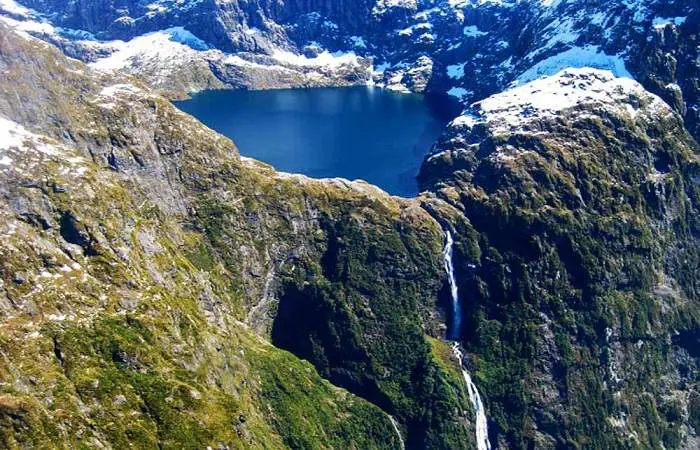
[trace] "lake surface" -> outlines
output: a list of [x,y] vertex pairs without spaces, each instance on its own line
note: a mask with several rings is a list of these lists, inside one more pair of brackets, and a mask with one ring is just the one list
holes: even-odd
[[203,92],[176,104],[180,109],[196,117],[208,126],[233,139],[242,154],[271,164],[279,171],[301,173],[315,178],[338,177],[353,179],[363,179],[395,195],[410,197],[418,192],[416,178],[421,162],[448,122],[457,112],[454,105],[446,101],[431,100],[416,94],[400,94],[365,86],[345,88],[326,88],[250,91],[236,90]]

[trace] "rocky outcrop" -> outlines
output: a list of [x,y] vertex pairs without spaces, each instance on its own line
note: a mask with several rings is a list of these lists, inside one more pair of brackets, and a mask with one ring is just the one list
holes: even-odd
[[659,99],[631,80],[614,78],[611,73],[584,69],[567,71],[488,98],[456,120],[424,164],[421,175],[424,187],[462,212],[462,217],[432,208],[458,232],[455,261],[464,312],[462,338],[474,364],[476,383],[486,400],[491,440],[506,448],[553,448],[565,446],[693,448],[698,438],[694,425],[698,387],[694,374],[700,362],[688,336],[697,335],[700,315],[698,292],[698,207],[700,199],[698,145],[684,130],[681,118]]

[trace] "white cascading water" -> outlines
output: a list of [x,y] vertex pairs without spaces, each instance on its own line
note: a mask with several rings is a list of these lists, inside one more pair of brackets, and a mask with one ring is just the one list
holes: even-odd
[[[476,437],[478,450],[491,450],[491,445],[488,436],[488,429],[484,406],[476,386],[473,382],[469,373],[464,367],[463,360],[463,355],[458,342],[453,342],[452,349],[455,356],[459,362],[469,397],[475,411],[476,417]],[[442,253],[445,269],[448,275],[450,287],[452,304],[452,325],[449,335],[453,339],[459,339],[461,324],[461,308],[458,290],[454,272],[454,267],[452,258],[454,242],[450,231],[445,229],[446,239],[445,246]]]
[[450,339],[458,339],[461,327],[461,306],[459,300],[457,284],[454,273],[453,260],[453,246],[454,242],[450,230],[445,230],[446,240],[442,254],[445,270],[448,276],[451,293],[452,305],[452,324],[448,331]]
[[476,425],[475,423],[477,446],[478,450],[491,450],[491,445],[488,436],[488,432],[487,421],[483,404],[479,393],[468,372],[463,366],[463,355],[458,343],[454,342],[452,347],[454,355],[458,359],[459,363],[462,368],[462,373],[467,389],[469,397],[475,411],[476,417]]
[[390,415],[388,416],[398,437],[400,443],[401,449],[405,449],[405,444],[401,433],[397,423],[393,416]]

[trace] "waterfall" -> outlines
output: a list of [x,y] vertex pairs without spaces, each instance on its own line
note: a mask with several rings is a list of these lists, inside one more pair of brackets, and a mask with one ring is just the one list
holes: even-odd
[[464,368],[463,361],[463,355],[458,343],[454,342],[452,347],[454,355],[458,359],[469,397],[475,411],[476,417],[476,425],[475,423],[477,446],[478,450],[491,450],[491,445],[488,436],[488,432],[487,421],[483,404],[481,397],[468,371]]
[[388,416],[392,424],[400,443],[401,450],[405,449],[405,444],[401,433],[397,423],[393,416],[389,415]]
[[[484,406],[476,386],[473,382],[469,373],[464,367],[463,360],[463,355],[458,342],[453,342],[452,349],[455,356],[459,363],[468,393],[471,402],[475,411],[476,417],[476,437],[478,450],[491,450],[491,445],[488,436],[488,429]],[[450,328],[448,334],[452,339],[458,339],[460,334],[461,324],[461,307],[459,298],[457,285],[454,273],[453,257],[453,247],[454,243],[450,230],[445,230],[446,239],[445,246],[442,253],[445,269],[448,275],[450,287],[452,304],[452,323]]]
[[453,246],[454,242],[450,230],[445,230],[446,240],[442,254],[445,270],[448,276],[451,293],[452,309],[452,321],[451,325],[448,329],[448,334],[450,339],[458,339],[460,334],[461,324],[461,307],[459,299],[457,284],[454,273],[453,260]]

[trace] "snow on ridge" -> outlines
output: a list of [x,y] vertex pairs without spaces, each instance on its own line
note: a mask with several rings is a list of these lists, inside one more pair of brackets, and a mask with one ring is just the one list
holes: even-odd
[[344,64],[358,64],[358,56],[353,52],[339,52],[331,53],[326,50],[311,58],[304,55],[297,54],[283,50],[277,49],[272,52],[272,58],[280,62],[294,66],[333,67],[337,67]]
[[21,173],[37,163],[44,158],[57,158],[63,163],[67,163],[70,167],[61,170],[63,174],[83,175],[86,170],[84,158],[80,157],[70,156],[66,150],[58,144],[54,144],[47,138],[33,133],[18,123],[0,116],[0,170],[10,170]]
[[[519,0],[448,0],[448,4],[453,8],[460,8],[484,6],[488,5],[492,6],[509,7],[515,6]],[[562,0],[526,0],[534,3],[538,3],[546,7],[556,7]]]
[[23,17],[27,17],[32,15],[32,11],[13,0],[0,0],[0,11],[4,11],[10,14]]
[[205,48],[208,48],[207,44],[182,27],[175,27],[164,30],[140,35],[129,41],[114,41],[102,43],[99,45],[111,46],[117,50],[115,52],[90,64],[91,67],[101,70],[116,70],[128,67],[134,58],[143,56],[160,61],[167,62],[173,67],[179,66],[183,60],[194,55]]
[[11,27],[20,35],[26,38],[32,38],[32,34],[58,36],[78,41],[98,41],[93,34],[84,30],[80,30],[55,26],[50,23],[45,16],[33,10],[24,7],[11,0],[0,0],[0,21]]
[[551,76],[567,68],[583,68],[588,67],[603,70],[608,70],[618,77],[633,78],[627,69],[621,55],[608,55],[600,51],[598,46],[589,45],[582,47],[574,47],[545,59],[532,66],[521,74],[514,83],[514,85],[522,84],[543,77]]
[[657,30],[662,30],[668,25],[673,25],[677,27],[683,25],[687,19],[687,17],[672,17],[668,18],[660,17],[655,17],[652,22],[652,26]]
[[31,33],[44,34],[56,34],[57,30],[49,23],[37,20],[28,19],[29,16],[23,16],[23,20],[17,20],[7,16],[0,15],[0,21],[3,22],[25,37],[31,37]]
[[[648,92],[637,82],[630,78],[616,77],[611,71],[592,68],[568,68],[552,76],[535,80],[494,95],[472,105],[471,110],[452,121],[451,127],[472,127],[478,124],[487,124],[493,134],[502,134],[517,130],[523,131],[521,127],[534,119],[552,117],[556,117],[566,110],[585,105],[602,106],[622,112],[634,117],[641,113],[671,113],[670,108],[658,97]],[[632,106],[631,96],[648,99],[643,106]]]
[[249,60],[245,59],[237,54],[228,54],[220,61],[225,65],[230,66],[234,66],[251,69],[258,70],[273,70],[283,72],[292,73],[295,71],[284,66],[276,65],[272,65],[264,64]]

